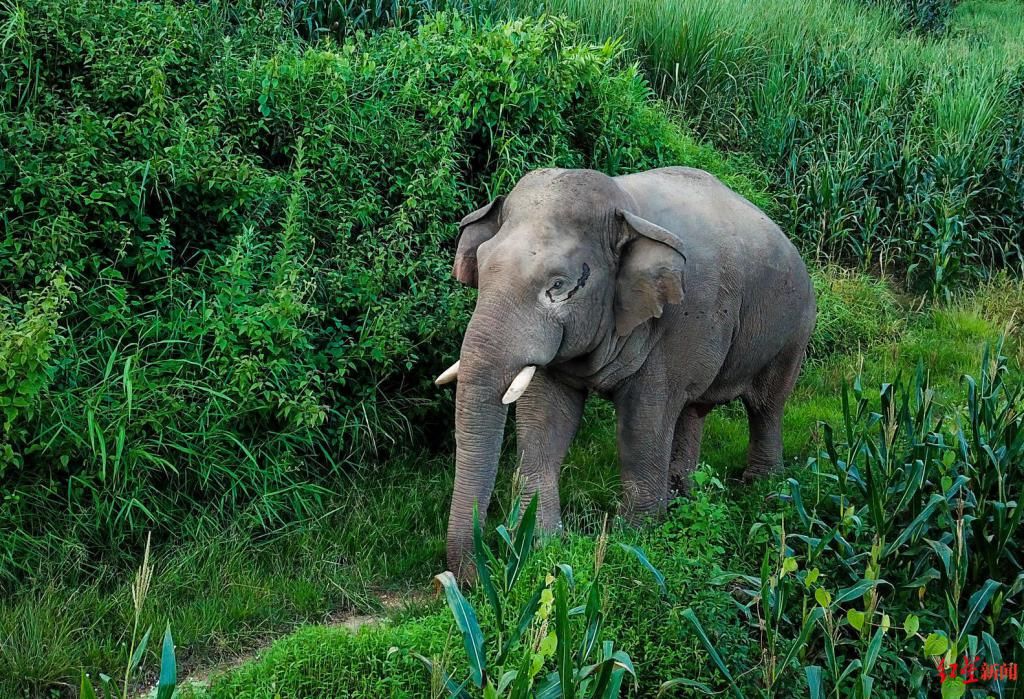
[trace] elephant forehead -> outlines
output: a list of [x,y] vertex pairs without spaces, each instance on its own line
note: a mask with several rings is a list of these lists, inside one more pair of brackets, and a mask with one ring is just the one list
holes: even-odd
[[587,170],[542,170],[526,175],[508,195],[503,213],[504,219],[512,223],[548,222],[556,228],[577,228],[586,230],[605,223],[613,214],[616,207],[623,205],[624,194],[612,178],[599,172]]
[[514,197],[510,196],[503,213],[506,221],[511,227],[530,229],[541,235],[560,237],[575,234],[580,237],[606,223],[615,211],[608,199],[597,196],[591,191],[582,191],[575,195],[554,191],[527,191]]

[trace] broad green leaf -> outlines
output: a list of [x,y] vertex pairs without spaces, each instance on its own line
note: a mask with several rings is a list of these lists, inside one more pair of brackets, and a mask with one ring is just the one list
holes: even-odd
[[618,650],[611,655],[611,659],[617,666],[622,668],[636,679],[636,671],[630,656],[624,650]]
[[869,644],[863,660],[864,668],[864,673],[870,673],[874,669],[874,665],[879,655],[884,634],[884,632],[880,627],[873,636]]
[[865,618],[865,612],[853,609],[849,609],[846,615],[848,621],[852,627],[859,631],[863,629]]
[[920,620],[915,614],[909,614],[905,620],[903,627],[906,634],[907,638],[914,636],[918,631],[920,627]]
[[809,589],[817,580],[819,578],[820,572],[818,568],[814,567],[808,571],[805,577],[804,582],[805,587]]
[[946,499],[941,495],[933,492],[927,504],[921,511],[886,548],[882,558],[887,557],[891,552],[896,550],[908,540],[917,535],[924,526],[940,504],[944,503]]
[[963,639],[965,633],[971,629],[981,616],[988,605],[992,597],[1002,584],[992,579],[988,579],[981,588],[971,595],[968,605],[968,613],[957,638],[958,642]]
[[499,657],[497,661],[500,664],[508,650],[515,645],[525,632],[533,620],[541,603],[542,594],[548,589],[545,582],[541,582],[522,610],[519,621],[508,641],[503,653]]
[[660,685],[657,697],[662,697],[665,693],[678,687],[684,687],[696,690],[706,695],[715,695],[719,693],[715,691],[706,684],[691,680],[680,678],[665,681]]
[[511,589],[514,585],[525,566],[532,552],[538,502],[538,497],[535,493],[519,521],[515,531],[515,537],[510,558],[506,567],[506,579],[507,589]]
[[141,662],[144,653],[148,644],[152,628],[153,627],[149,627],[136,648],[131,657],[129,665],[129,672],[131,673],[135,671]]
[[823,587],[820,587],[815,590],[815,599],[820,606],[824,608],[828,608],[832,602],[831,594]]
[[602,694],[599,699],[616,699],[620,696],[621,688],[625,675],[625,671],[619,668],[614,668],[611,675],[611,680],[607,689]]
[[565,576],[559,576],[555,584],[555,629],[557,636],[556,658],[561,689],[561,695],[563,699],[574,699],[575,695],[574,670],[572,655],[572,643],[570,633],[568,590],[568,584]]
[[924,654],[927,656],[940,656],[944,654],[949,646],[948,638],[937,633],[930,633],[926,639],[924,645]]
[[453,614],[457,626],[463,637],[470,668],[471,679],[477,687],[482,688],[483,684],[486,662],[484,654],[484,637],[479,625],[475,612],[463,595],[453,574],[449,570],[435,576],[435,581],[444,589],[448,604]]
[[590,658],[591,654],[597,643],[603,619],[603,615],[601,610],[600,589],[596,579],[591,585],[585,610],[585,627],[584,634],[579,651],[580,662],[585,663]]
[[568,585],[570,589],[574,588],[575,584],[573,569],[569,564],[563,563],[557,563],[553,572],[553,574],[560,573],[566,578]]
[[518,674],[517,670],[509,670],[504,673],[500,679],[497,688],[497,693],[500,695],[504,695],[506,690],[513,681],[517,678]]
[[[1002,664],[1002,655],[997,643],[993,637],[988,633],[983,631],[981,636],[982,644],[985,650],[986,661],[993,665],[998,665]],[[998,699],[1002,699],[1004,695],[1004,689],[1005,681],[999,681],[990,683],[990,688],[994,691]]]
[[536,692],[535,699],[560,699],[561,695],[561,687],[559,674],[556,672],[549,674],[539,686]]
[[790,664],[807,643],[814,626],[825,615],[825,610],[816,606],[809,614],[802,627],[798,637],[794,643],[790,645],[786,655],[779,666],[781,668],[788,668]]
[[798,568],[798,564],[795,558],[791,557],[786,557],[783,562],[782,571],[783,569],[783,574],[794,573]]
[[961,699],[965,694],[967,688],[963,677],[959,676],[955,676],[941,683],[941,695],[942,699]]
[[804,669],[809,691],[810,699],[824,699],[823,678],[822,668],[819,666],[806,666]]
[[862,579],[853,585],[838,591],[834,601],[836,605],[840,605],[851,600],[857,599],[863,596],[866,592],[872,588],[882,584],[889,584],[883,580],[874,580]]
[[87,675],[83,670],[81,674],[80,693],[80,699],[97,699],[94,689]]
[[493,559],[493,555],[484,541],[477,503],[474,502],[473,513],[473,536],[476,567],[478,579],[490,604],[495,615],[496,627],[500,634],[504,626],[502,605],[496,589],[491,578],[491,563]]

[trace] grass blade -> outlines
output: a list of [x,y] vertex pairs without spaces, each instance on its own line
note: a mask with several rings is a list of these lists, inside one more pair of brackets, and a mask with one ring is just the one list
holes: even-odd
[[519,521],[515,531],[515,536],[510,558],[506,570],[506,579],[507,589],[511,589],[527,563],[532,549],[538,503],[538,498],[535,493]]
[[696,615],[691,608],[687,608],[682,613],[682,617],[689,622],[694,629],[699,639],[704,646],[715,665],[727,680],[729,685],[737,699],[745,699],[744,695],[737,685],[734,679],[714,645],[708,636]]
[[555,628],[557,640],[556,656],[561,688],[561,696],[565,699],[574,699],[575,695],[574,670],[572,658],[572,650],[570,632],[568,593],[568,583],[565,575],[557,577],[554,593],[555,609]]
[[664,576],[649,560],[641,549],[633,545],[620,542],[617,544],[624,550],[632,554],[654,577],[662,593],[667,596],[668,592],[666,585]]

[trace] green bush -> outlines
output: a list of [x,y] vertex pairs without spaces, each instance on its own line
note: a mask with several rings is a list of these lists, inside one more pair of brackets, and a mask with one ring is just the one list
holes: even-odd
[[395,625],[365,626],[355,633],[340,627],[308,626],[274,644],[259,660],[214,678],[209,689],[184,687],[181,692],[184,697],[247,699],[262,699],[272,696],[288,699],[307,697],[371,698],[380,697],[408,698],[430,696],[431,679],[425,675],[416,660],[402,654],[390,652],[395,648],[415,647],[432,654],[451,658],[462,652],[459,640],[450,633],[450,616],[439,611]]
[[299,35],[310,40],[328,37],[342,43],[360,31],[377,31],[391,27],[408,28],[433,13],[442,10],[454,10],[462,12],[478,12],[487,8],[488,2],[465,0],[375,0],[371,2],[356,0],[276,0]]
[[571,25],[555,19],[522,20],[479,30],[456,14],[439,14],[412,33],[394,30],[336,45],[307,46],[295,37],[284,10],[255,4],[137,3],[132,0],[22,0],[11,5],[0,34],[0,211],[6,231],[0,242],[0,347],[4,348],[2,382],[0,585],[8,582],[56,547],[129,553],[144,530],[166,531],[190,516],[212,521],[237,512],[267,526],[314,512],[348,463],[410,445],[413,436],[447,433],[450,398],[435,391],[428,380],[455,355],[473,296],[449,277],[456,220],[532,168],[549,165],[594,167],[613,173],[673,163],[704,166],[757,200],[748,181],[673,125],[636,69],[620,60],[618,45],[577,45]]

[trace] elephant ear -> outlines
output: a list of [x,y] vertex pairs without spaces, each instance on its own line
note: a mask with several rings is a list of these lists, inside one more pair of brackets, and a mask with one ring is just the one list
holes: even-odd
[[616,215],[622,226],[622,233],[618,242],[619,263],[615,297],[615,312],[616,332],[620,337],[628,335],[634,328],[648,319],[661,317],[665,304],[681,303],[685,291],[684,274],[686,259],[681,240],[664,228],[627,211],[617,210]]
[[490,239],[496,234],[499,227],[499,217],[504,198],[500,196],[483,207],[474,211],[463,218],[459,224],[459,235],[452,275],[465,285],[478,287],[477,250],[480,244]]

